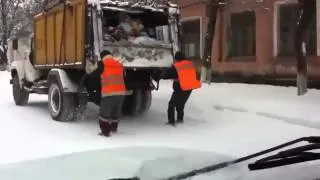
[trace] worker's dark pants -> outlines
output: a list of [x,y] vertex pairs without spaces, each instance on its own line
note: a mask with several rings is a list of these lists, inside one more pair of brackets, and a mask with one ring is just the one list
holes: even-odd
[[175,123],[175,109],[177,112],[177,121],[179,122],[183,122],[184,114],[184,108],[187,101],[192,91],[174,91],[169,102],[168,109],[168,123],[172,123],[171,124]]
[[119,119],[121,116],[123,102],[125,98],[126,97],[121,95],[117,95],[115,96],[110,96],[102,97],[100,105],[100,113],[99,122],[100,128],[101,130],[104,135],[109,135],[110,131],[116,132],[118,127]]

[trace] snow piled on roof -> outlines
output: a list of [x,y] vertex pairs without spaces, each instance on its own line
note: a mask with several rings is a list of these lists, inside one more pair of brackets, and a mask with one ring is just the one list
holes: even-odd
[[111,0],[100,0],[100,3],[103,4],[110,4],[122,6],[126,6],[130,4],[129,1],[125,1]]
[[129,6],[134,8],[136,7],[145,9],[149,9],[153,11],[163,11],[163,8],[167,6],[169,4],[172,9],[172,7],[176,8],[179,7],[175,4],[169,3],[159,3],[157,4],[154,2],[151,3],[146,1],[142,2],[141,1],[135,2],[132,0],[88,0],[88,3],[95,4],[109,5],[116,6],[120,6],[118,7],[125,6]]

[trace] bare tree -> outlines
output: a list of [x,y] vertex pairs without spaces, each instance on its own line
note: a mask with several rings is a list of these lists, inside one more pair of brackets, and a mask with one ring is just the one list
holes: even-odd
[[23,2],[23,0],[0,0],[1,21],[1,32],[2,38],[1,36],[2,46],[2,51],[1,64],[6,64],[7,62],[6,52],[7,50],[7,40],[10,35],[11,32],[14,25],[14,23],[13,21],[16,17],[16,13],[20,7],[21,2]]
[[[23,10],[21,11],[22,15],[23,19],[17,19],[15,26],[15,31],[14,33],[18,35],[21,34],[25,34],[26,32],[24,31],[27,31],[27,33],[33,30],[33,24],[34,16],[41,12],[42,12],[44,5],[45,0],[29,0],[29,2],[23,5]],[[17,13],[19,13],[18,11]]]
[[1,44],[2,53],[1,54],[0,64],[6,64],[7,62],[6,51],[7,53],[7,41],[10,36],[14,34],[15,35],[24,34],[32,31],[33,20],[34,16],[42,10],[44,0],[0,0],[0,7],[1,15],[0,19],[1,25],[0,30],[2,43]]
[[306,33],[311,24],[312,20],[312,19],[316,18],[316,0],[299,0],[300,10],[300,17],[298,21],[298,24],[295,36],[296,59],[297,61],[297,87],[298,95],[300,96],[306,94],[308,89],[307,90],[307,85],[308,81],[307,76],[308,71],[307,66],[306,51],[303,45],[306,37]]

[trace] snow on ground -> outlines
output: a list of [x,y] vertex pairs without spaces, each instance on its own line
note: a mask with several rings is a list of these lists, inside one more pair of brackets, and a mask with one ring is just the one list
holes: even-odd
[[98,136],[99,130],[97,119],[98,107],[90,104],[85,114],[85,119],[77,122],[67,123],[56,122],[52,120],[47,109],[47,96],[31,95],[28,106],[22,107],[14,106],[8,72],[0,72],[0,125],[0,164],[5,164],[13,162],[97,149],[133,146],[160,146],[207,150],[216,152],[230,156],[238,157],[259,151],[302,136],[320,135],[320,121],[316,120],[320,113],[317,105],[320,101],[320,91],[310,90],[306,96],[300,97],[296,96],[296,89],[292,88],[238,84],[220,84],[204,85],[202,89],[193,93],[186,107],[185,114],[185,124],[175,128],[164,125],[166,121],[166,115],[167,103],[172,91],[171,81],[163,81],[160,86],[160,90],[152,93],[154,97],[152,106],[149,112],[141,117],[134,118],[124,117],[120,124],[119,133],[109,138]]

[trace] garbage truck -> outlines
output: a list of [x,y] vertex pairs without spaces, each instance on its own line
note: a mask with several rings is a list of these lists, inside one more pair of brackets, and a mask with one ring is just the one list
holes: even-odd
[[157,82],[153,80],[152,75],[172,66],[174,53],[179,49],[179,7],[167,0],[155,1],[143,0],[53,0],[47,2],[42,12],[34,17],[33,31],[29,36],[12,37],[8,42],[8,48],[7,55],[10,63],[11,81],[13,92],[13,98],[16,105],[21,106],[27,105],[30,93],[48,95],[48,109],[52,119],[63,122],[76,120],[86,107],[88,101],[100,105],[100,91],[101,86],[99,74],[87,74],[86,69],[87,62],[100,61],[99,53],[106,49],[122,62],[125,68],[125,81],[128,91],[123,107],[123,113],[130,116],[137,116],[147,112],[151,105],[152,97],[152,91],[157,89]]

